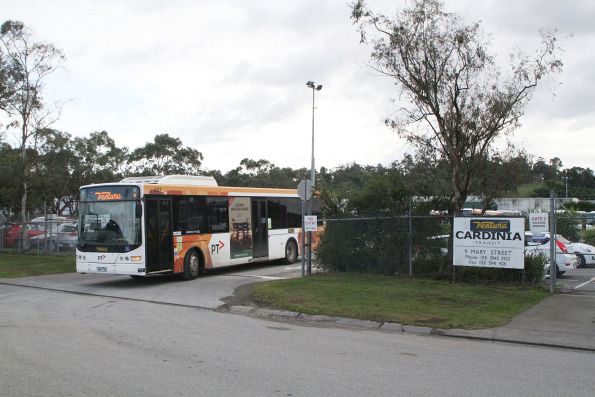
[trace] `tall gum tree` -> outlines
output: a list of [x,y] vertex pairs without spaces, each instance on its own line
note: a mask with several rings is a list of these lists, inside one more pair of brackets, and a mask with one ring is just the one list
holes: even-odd
[[132,171],[137,175],[169,175],[176,174],[199,175],[203,158],[202,153],[191,147],[187,146],[185,147],[180,139],[166,134],[159,134],[154,137],[154,142],[148,142],[143,146],[136,149],[131,153],[130,158]]
[[518,125],[525,107],[537,87],[545,76],[562,69],[556,37],[553,33],[542,32],[542,46],[532,58],[520,53],[511,57],[511,72],[504,76],[488,52],[489,42],[479,23],[466,24],[458,15],[445,11],[443,3],[437,0],[417,0],[391,18],[371,11],[363,0],[359,0],[352,4],[352,22],[357,25],[363,43],[369,43],[372,49],[370,66],[379,73],[389,77],[394,81],[401,100],[393,118],[386,119],[386,124],[415,146],[436,151],[447,161],[451,172],[452,204],[455,214],[460,212],[469,193],[471,179],[497,137],[511,133]]
[[[43,97],[46,80],[60,66],[65,58],[63,52],[51,44],[34,41],[32,33],[22,22],[9,20],[3,23],[0,28],[0,49],[3,54],[2,71],[3,78],[10,88],[10,95],[4,97],[1,103],[3,109],[11,118],[13,126],[19,128],[19,144],[21,177],[22,181],[21,203],[22,221],[27,223],[27,203],[28,185],[31,169],[31,160],[27,157],[28,149],[35,148],[38,132],[55,122],[59,116],[59,110],[50,109]],[[26,238],[26,229],[22,228],[24,238]]]

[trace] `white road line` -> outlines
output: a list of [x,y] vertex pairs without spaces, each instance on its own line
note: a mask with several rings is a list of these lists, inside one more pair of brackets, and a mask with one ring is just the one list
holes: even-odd
[[278,280],[287,279],[284,277],[277,277],[269,276],[251,275],[243,275],[241,276],[248,277],[259,278],[263,279],[274,280]]
[[560,294],[560,296],[567,296],[578,297],[590,299],[595,299],[595,296],[591,295],[583,295],[567,293],[562,293],[564,294]]
[[575,289],[575,290],[580,288],[594,281],[595,281],[595,277],[594,277],[588,281],[581,284],[573,288]]

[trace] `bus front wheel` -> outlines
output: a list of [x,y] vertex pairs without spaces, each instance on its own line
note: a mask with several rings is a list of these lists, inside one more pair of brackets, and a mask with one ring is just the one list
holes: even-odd
[[184,265],[183,278],[186,280],[190,280],[195,279],[199,275],[200,269],[200,265],[201,261],[199,255],[196,250],[192,250],[186,255]]

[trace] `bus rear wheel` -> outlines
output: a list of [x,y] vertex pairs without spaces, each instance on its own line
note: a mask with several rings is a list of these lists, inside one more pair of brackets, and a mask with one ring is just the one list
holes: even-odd
[[285,256],[284,260],[285,264],[291,264],[297,261],[297,245],[295,241],[294,240],[290,240],[286,243],[285,252]]
[[190,280],[194,279],[198,276],[200,272],[201,262],[199,255],[196,250],[192,250],[186,255],[184,265],[184,270],[182,275],[185,280]]

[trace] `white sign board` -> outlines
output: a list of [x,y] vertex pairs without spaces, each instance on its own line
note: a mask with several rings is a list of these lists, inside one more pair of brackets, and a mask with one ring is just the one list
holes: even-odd
[[529,221],[530,231],[535,234],[543,233],[545,232],[549,232],[549,214],[544,212],[542,213],[529,213]]
[[313,215],[309,216],[305,216],[304,219],[304,231],[309,232],[307,231],[313,232],[317,231],[317,217],[316,215]]
[[524,218],[497,218],[455,217],[454,222],[453,255],[453,262],[455,266],[489,267],[493,268],[524,269]]

